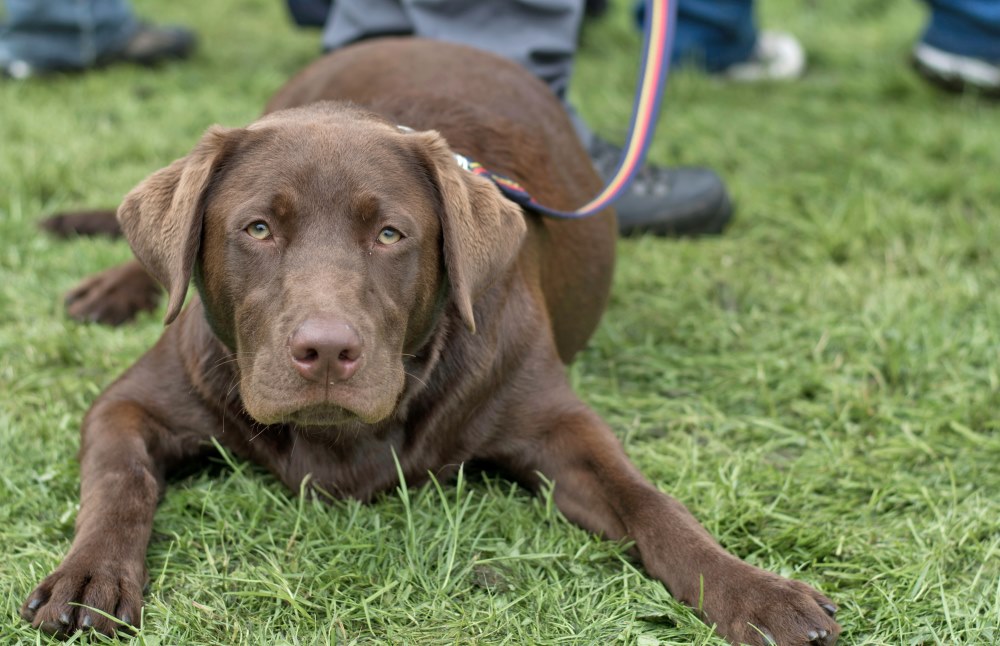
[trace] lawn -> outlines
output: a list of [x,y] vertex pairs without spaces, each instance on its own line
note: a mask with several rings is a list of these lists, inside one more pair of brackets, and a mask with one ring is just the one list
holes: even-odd
[[[686,72],[673,76],[652,157],[659,163],[707,164],[724,175],[737,204],[737,219],[723,237],[702,240],[640,239],[622,241],[612,304],[590,347],[570,370],[576,390],[615,427],[633,459],[657,486],[684,501],[726,548],[755,564],[811,583],[839,603],[844,644],[993,644],[1000,640],[1000,103],[939,93],[916,77],[905,62],[925,9],[910,0],[849,0],[825,3],[770,0],[762,6],[764,24],[793,31],[805,41],[812,65],[806,79],[791,85],[731,85]],[[299,499],[260,469],[222,455],[211,468],[173,483],[157,514],[148,560],[151,579],[142,632],[134,641],[141,644],[504,643],[718,644],[717,638],[615,545],[598,541],[562,518],[549,503],[497,478],[472,473],[455,482],[388,494],[370,506]],[[161,334],[162,311],[121,329],[76,324],[64,315],[60,296],[81,277],[129,257],[125,242],[49,239],[34,226],[46,213],[78,206],[111,206],[143,177],[189,151],[207,125],[245,125],[288,76],[316,55],[319,34],[291,28],[278,0],[141,1],[135,3],[145,16],[195,26],[203,42],[194,60],[151,71],[125,67],[74,77],[0,84],[0,351],[0,604],[0,644],[48,643],[16,616],[25,595],[58,563],[70,544],[78,498],[78,426],[91,401]],[[587,27],[573,92],[582,112],[597,129],[615,139],[627,128],[638,43],[627,2],[618,1],[608,19]]]

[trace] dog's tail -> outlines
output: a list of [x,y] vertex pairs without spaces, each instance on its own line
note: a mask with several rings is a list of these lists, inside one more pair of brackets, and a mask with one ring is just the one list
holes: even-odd
[[116,216],[116,210],[93,210],[61,212],[48,217],[39,222],[40,228],[51,233],[57,237],[66,238],[74,236],[105,236],[117,238],[122,236],[122,232]]

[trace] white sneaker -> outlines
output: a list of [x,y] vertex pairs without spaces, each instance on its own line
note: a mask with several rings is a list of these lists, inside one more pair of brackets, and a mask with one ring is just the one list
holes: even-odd
[[959,55],[945,51],[924,43],[918,43],[914,48],[912,56],[914,64],[919,72],[931,81],[952,89],[962,89],[966,87],[972,87],[988,93],[1000,93],[1000,62],[991,62],[981,59]]
[[757,44],[749,59],[743,62],[732,65],[722,72],[723,77],[736,81],[749,82],[760,81],[783,81],[799,79],[804,73],[806,65],[805,52],[800,42],[792,35],[784,32],[762,31],[758,36]]
[[34,71],[31,65],[25,61],[24,60],[0,61],[0,76],[3,76],[18,80],[22,80],[31,77]]

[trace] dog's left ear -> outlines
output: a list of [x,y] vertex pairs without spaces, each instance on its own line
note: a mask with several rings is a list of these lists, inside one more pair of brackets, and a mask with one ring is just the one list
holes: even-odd
[[527,230],[523,212],[519,206],[504,197],[492,182],[465,170],[459,166],[446,141],[435,131],[425,131],[406,136],[416,139],[434,175],[443,207],[441,215],[444,259],[454,301],[464,322],[470,331],[475,332],[474,303],[493,283],[516,258]]

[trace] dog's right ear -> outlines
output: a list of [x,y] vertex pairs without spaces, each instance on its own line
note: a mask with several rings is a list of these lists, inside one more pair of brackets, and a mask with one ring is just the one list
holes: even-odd
[[418,144],[433,177],[442,202],[441,219],[444,261],[451,287],[451,295],[462,320],[472,333],[476,330],[473,304],[511,264],[517,256],[527,231],[525,217],[521,207],[504,197],[494,183],[461,168],[444,138],[435,130],[407,134]]
[[154,173],[127,194],[117,213],[123,232],[137,258],[147,270],[168,292],[168,303],[165,324],[172,322],[182,309],[200,243],[206,192],[214,175],[234,147],[238,130],[212,126],[189,155]]

